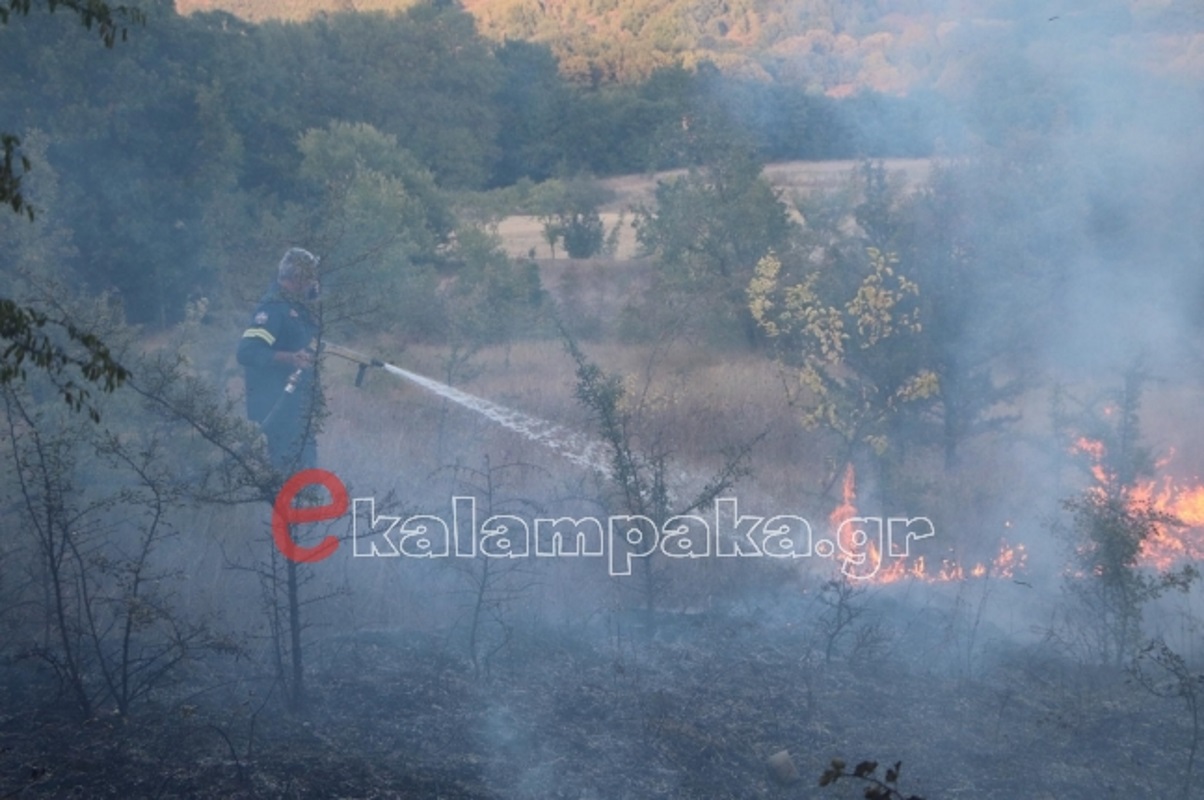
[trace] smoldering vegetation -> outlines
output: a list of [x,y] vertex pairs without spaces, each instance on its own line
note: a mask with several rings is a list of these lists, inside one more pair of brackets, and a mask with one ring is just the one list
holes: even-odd
[[[232,358],[253,276],[235,270],[221,294],[197,291],[170,326],[130,326],[127,297],[74,291],[69,220],[55,217],[54,182],[28,181],[43,209],[33,224],[4,219],[5,292],[104,341],[132,376],[109,394],[67,365],[44,370],[33,361],[4,384],[0,540],[0,796],[642,798],[870,796],[1192,797],[1199,793],[1200,595],[1195,567],[1204,543],[1199,426],[1204,158],[1192,141],[1203,120],[1199,87],[1162,68],[1145,24],[1067,7],[1009,23],[967,18],[949,30],[948,49],[965,50],[927,124],[947,137],[919,175],[873,159],[825,169],[823,181],[776,189],[731,113],[737,99],[719,82],[692,119],[659,143],[691,167],[660,180],[652,203],[629,209],[641,250],[635,259],[509,258],[489,231],[464,223],[512,194],[449,198],[371,125],[313,128],[300,145],[313,195],[258,231],[269,242],[324,214],[325,337],[436,380],[433,391],[390,372],[323,355],[320,462],[347,492],[348,507],[284,531],[308,548],[334,536],[334,555],[311,564],[284,559],[270,520],[284,478],[265,465],[259,433],[243,419],[241,373]],[[612,520],[598,553],[534,555],[535,520]],[[567,248],[566,229],[594,236],[601,195],[587,182],[549,187],[565,205],[546,217],[551,247]],[[877,535],[873,517],[930,520],[934,535],[901,542]],[[51,321],[51,345],[80,358],[79,342]],[[335,492],[316,490],[305,504],[336,505]],[[394,316],[433,321],[423,336]],[[85,387],[82,411],[61,402]],[[772,516],[790,535],[769,537]]]

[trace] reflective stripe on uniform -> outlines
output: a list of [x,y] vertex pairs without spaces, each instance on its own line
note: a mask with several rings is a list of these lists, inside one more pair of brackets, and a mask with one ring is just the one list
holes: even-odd
[[263,328],[249,328],[243,333],[243,338],[258,338],[263,340],[270,346],[274,345],[276,339],[269,331]]

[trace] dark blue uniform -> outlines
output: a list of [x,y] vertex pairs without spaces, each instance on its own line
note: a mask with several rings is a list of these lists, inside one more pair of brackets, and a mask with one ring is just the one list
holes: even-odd
[[[314,411],[318,408],[318,390],[313,367],[301,370],[294,379],[295,367],[274,361],[275,352],[293,352],[315,346],[318,327],[309,309],[304,304],[291,301],[283,296],[277,283],[273,285],[255,308],[249,327],[244,331],[237,350],[237,360],[245,369],[246,397],[248,418],[260,424],[267,438],[268,452],[274,467],[288,474],[316,466],[316,451]],[[291,378],[294,383],[292,391],[287,390]]]

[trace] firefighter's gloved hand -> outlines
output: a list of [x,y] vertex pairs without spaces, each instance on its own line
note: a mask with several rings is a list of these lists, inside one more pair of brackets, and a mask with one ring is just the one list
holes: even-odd
[[274,354],[274,360],[279,363],[285,364],[296,369],[305,369],[311,367],[314,362],[314,355],[306,349],[293,352],[278,352]]

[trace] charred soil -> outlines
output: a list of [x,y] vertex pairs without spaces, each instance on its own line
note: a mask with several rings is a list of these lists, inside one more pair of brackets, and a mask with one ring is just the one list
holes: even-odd
[[[819,790],[817,778],[833,758],[903,761],[902,786],[923,797],[1176,797],[1182,785],[1190,725],[1179,705],[1152,697],[1114,673],[1087,668],[1038,644],[994,646],[990,664],[969,675],[950,672],[937,636],[923,649],[907,641],[917,631],[903,625],[829,661],[787,615],[670,615],[637,629],[606,622],[597,632],[549,630],[518,635],[477,680],[445,635],[397,631],[354,634],[315,643],[305,713],[284,714],[269,681],[248,680],[237,664],[212,665],[127,718],[106,715],[82,722],[63,713],[48,677],[22,672],[27,684],[8,687],[7,710],[0,719],[0,797],[634,798],[860,797],[856,785]],[[785,749],[798,771],[797,781],[771,770],[769,761]]]

